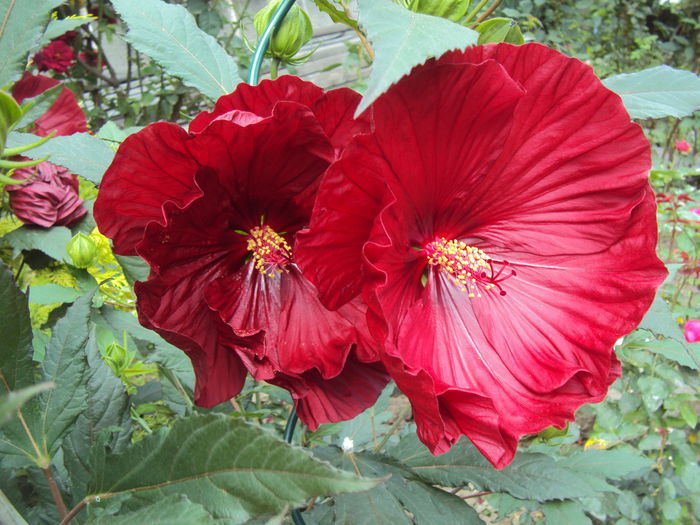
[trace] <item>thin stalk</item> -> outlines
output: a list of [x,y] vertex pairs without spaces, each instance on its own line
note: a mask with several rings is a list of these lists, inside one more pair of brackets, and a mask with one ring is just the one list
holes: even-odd
[[50,466],[42,469],[43,473],[46,478],[55,504],[60,516],[63,521],[68,514],[68,510],[64,502],[59,489],[55,480],[52,470]]
[[478,18],[472,28],[487,19],[495,10],[502,2],[502,0],[495,0],[493,4]]
[[279,58],[276,57],[272,59],[272,60],[270,68],[270,78],[273,80],[277,78],[278,77],[278,73],[279,67],[281,62]]
[[410,404],[405,406],[397,416],[396,420],[393,423],[389,429],[384,435],[382,439],[379,444],[375,447],[374,451],[379,453],[402,422],[404,422],[407,417],[411,412],[411,408]]
[[489,0],[481,0],[473,10],[469,13],[467,15],[462,24],[465,25],[471,21],[481,10],[488,1]]
[[[375,54],[374,50],[363,32],[357,28],[353,28],[358,36],[369,57],[373,60],[375,59]],[[349,7],[347,1],[342,1],[341,4],[343,8],[345,13],[349,17],[347,18],[352,18],[352,14]]]

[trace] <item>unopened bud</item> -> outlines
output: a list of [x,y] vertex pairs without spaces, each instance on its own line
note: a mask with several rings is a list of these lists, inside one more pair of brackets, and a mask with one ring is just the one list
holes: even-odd
[[66,247],[66,250],[72,261],[72,265],[78,268],[86,268],[92,265],[97,255],[97,248],[93,240],[88,236],[83,233],[78,233],[69,241]]
[[[291,60],[297,53],[303,45],[311,39],[313,32],[312,23],[307,13],[297,5],[293,5],[278,27],[272,37],[266,55],[286,62]],[[272,0],[254,16],[254,26],[259,38],[261,37],[273,16],[284,0]]]

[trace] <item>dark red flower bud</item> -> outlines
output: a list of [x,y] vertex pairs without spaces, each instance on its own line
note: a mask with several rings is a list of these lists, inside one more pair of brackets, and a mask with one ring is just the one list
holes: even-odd
[[62,73],[69,69],[72,65],[74,60],[74,54],[72,48],[61,39],[58,39],[53,41],[36,53],[33,58],[34,63],[40,71],[45,71],[52,70],[58,73]]
[[5,190],[10,192],[10,206],[15,214],[22,222],[47,228],[56,225],[71,225],[84,216],[87,212],[79,195],[77,177],[66,170],[49,162],[44,162],[28,168],[17,169],[12,177],[19,180],[27,179],[26,183],[18,185],[5,185]]

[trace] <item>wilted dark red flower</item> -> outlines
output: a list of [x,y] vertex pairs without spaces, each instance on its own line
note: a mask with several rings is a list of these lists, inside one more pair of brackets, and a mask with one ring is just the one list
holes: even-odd
[[[84,216],[87,212],[79,195],[79,186],[77,177],[66,170],[47,161],[34,166],[15,170],[13,177],[27,182],[20,185],[6,185],[5,189],[10,192],[10,207],[20,220],[26,223],[44,227],[50,227],[56,225],[70,225]],[[36,120],[31,132],[39,136],[45,136],[52,132],[58,135],[69,135],[74,133],[87,131],[86,119],[73,94],[69,89],[63,87],[56,100],[43,115]],[[42,75],[33,75],[27,72],[15,85],[12,92],[13,96],[20,104],[26,99],[35,97],[60,83],[56,80]]]
[[357,136],[323,178],[309,232],[298,235],[297,260],[304,273],[321,289],[325,303],[334,309],[362,294],[370,306],[370,328],[385,344],[384,364],[412,404],[420,439],[435,453],[445,452],[464,433],[499,469],[512,460],[519,437],[552,425],[562,428],[582,403],[600,401],[621,369],[612,349],[616,340],[639,324],[666,272],[656,253],[655,198],[647,180],[650,163],[649,146],[640,128],[629,118],[618,96],[603,87],[589,66],[542,46],[499,44],[453,52],[416,68],[372,104],[372,135]]
[[18,180],[29,180],[25,183],[20,185],[6,185],[4,189],[10,192],[9,204],[12,210],[19,219],[23,222],[47,228],[56,225],[71,225],[85,215],[87,211],[82,204],[83,202],[79,197],[79,190],[77,177],[66,170],[49,162],[43,162],[35,166],[15,170],[12,177]]
[[39,71],[47,71],[52,70],[58,73],[63,73],[69,69],[72,65],[74,60],[74,54],[72,49],[66,42],[61,39],[56,39],[51,42],[34,55],[33,60]]
[[196,403],[211,407],[240,392],[247,369],[256,378],[283,386],[292,392],[301,419],[313,429],[320,423],[350,418],[372,404],[388,380],[372,341],[366,336],[365,309],[357,302],[331,313],[320,304],[316,291],[295,264],[295,233],[308,224],[319,179],[335,155],[334,146],[350,128],[360,131],[367,125],[351,118],[360,96],[345,88],[324,94],[320,88],[293,77],[283,77],[254,86],[241,85],[233,94],[220,98],[213,113],[202,113],[191,123],[189,134],[174,124],[155,123],[125,140],[104,177],[93,213],[101,231],[114,240],[115,253],[143,256],[152,269],[148,281],[135,284],[140,321],[189,354],[197,376]]

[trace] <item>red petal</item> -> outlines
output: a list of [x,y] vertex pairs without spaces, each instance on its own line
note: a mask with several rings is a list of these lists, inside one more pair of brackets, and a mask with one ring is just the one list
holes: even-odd
[[163,205],[169,201],[182,209],[202,193],[193,181],[199,167],[186,148],[187,133],[178,126],[170,123],[155,123],[128,137],[121,145],[103,178],[94,209],[95,220],[101,232],[114,240],[114,252],[125,255],[135,255],[135,248],[142,238],[146,226],[152,221],[164,222]]
[[[64,87],[55,101],[43,115],[37,119],[32,132],[40,136],[45,136],[55,130],[57,135],[70,135],[75,133],[88,131],[86,118],[74,95],[69,89]],[[21,104],[25,99],[32,98],[61,83],[53,78],[42,75],[33,75],[26,71],[23,76],[14,86],[12,92],[14,98]]]
[[358,119],[354,119],[354,113],[361,99],[361,94],[347,88],[339,88],[326,93],[315,102],[311,109],[318,119],[335,150],[337,158],[355,136],[369,132],[369,113],[365,112]]
[[201,133],[213,121],[218,117],[233,110],[240,110],[250,112],[263,117],[270,116],[275,105],[281,101],[287,101],[296,102],[309,108],[323,93],[322,89],[309,82],[303,81],[297,77],[289,75],[284,75],[275,80],[264,80],[255,86],[242,83],[238,85],[235,91],[218,99],[212,112],[202,112],[189,124],[189,133]]

